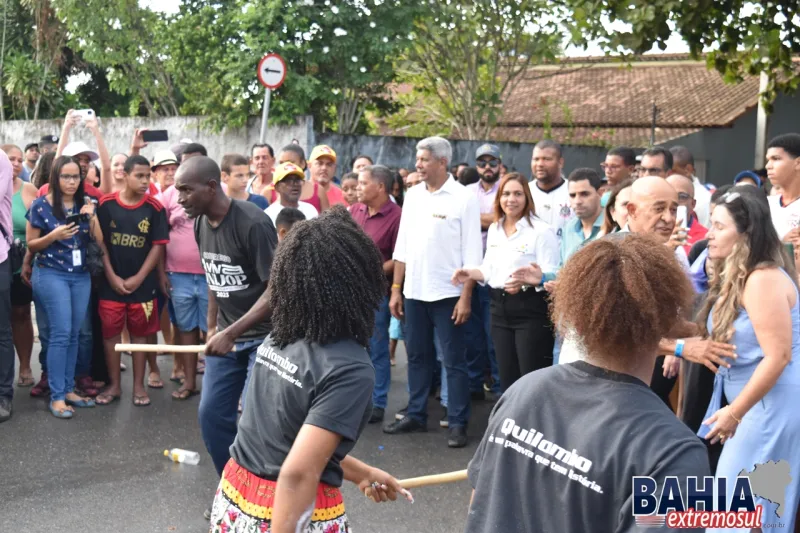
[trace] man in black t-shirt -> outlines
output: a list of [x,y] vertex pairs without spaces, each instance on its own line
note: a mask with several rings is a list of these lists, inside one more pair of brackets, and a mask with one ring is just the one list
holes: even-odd
[[[120,381],[120,354],[113,349],[119,341],[122,330],[126,325],[133,343],[146,344],[148,336],[156,334],[160,326],[157,303],[158,281],[155,268],[163,256],[165,244],[169,241],[168,224],[163,206],[147,193],[150,180],[150,163],[143,156],[130,156],[125,165],[125,187],[122,191],[103,197],[97,211],[97,216],[103,235],[106,252],[103,257],[106,281],[99,289],[99,307],[110,379],[110,386],[96,398],[99,405],[108,404],[119,398],[121,392]],[[144,352],[133,353],[134,369],[134,405],[144,406],[150,403],[144,384],[146,358]]]
[[199,411],[199,419],[203,438],[219,475],[230,457],[229,449],[237,433],[237,410],[240,397],[246,402],[246,381],[255,359],[257,349],[272,328],[268,319],[270,312],[265,296],[274,251],[277,244],[277,233],[269,217],[256,205],[246,201],[232,200],[221,191],[221,170],[214,161],[204,156],[196,156],[185,162],[178,170],[175,186],[179,194],[179,201],[188,216],[195,219],[195,233],[209,289],[207,359]]

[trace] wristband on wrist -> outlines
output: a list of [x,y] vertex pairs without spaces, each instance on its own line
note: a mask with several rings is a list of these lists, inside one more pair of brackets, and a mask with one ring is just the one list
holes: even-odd
[[685,344],[685,340],[683,339],[678,339],[676,342],[676,346],[674,351],[674,355],[679,358],[682,358],[682,356]]
[[737,424],[741,424],[742,420],[738,418],[737,417],[734,413],[732,408],[729,405],[729,413],[731,416],[737,423]]
[[399,284],[395,284],[397,283],[393,284],[392,284],[391,288],[394,289],[399,289],[403,287]]

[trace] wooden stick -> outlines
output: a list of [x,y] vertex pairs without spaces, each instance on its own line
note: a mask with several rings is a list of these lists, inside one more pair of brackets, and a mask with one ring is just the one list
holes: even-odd
[[467,470],[462,470],[453,472],[438,474],[400,480],[399,482],[401,486],[407,489],[422,487],[441,484],[452,483],[467,480]]
[[206,345],[191,345],[185,346],[161,344],[115,344],[115,351],[119,352],[123,352],[127,351],[132,352],[179,353],[204,353],[206,349]]

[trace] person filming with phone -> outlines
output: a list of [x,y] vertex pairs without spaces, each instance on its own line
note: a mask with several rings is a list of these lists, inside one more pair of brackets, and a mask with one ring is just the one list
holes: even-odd
[[50,411],[56,417],[62,419],[73,418],[73,407],[94,407],[94,401],[75,392],[75,371],[78,355],[78,336],[89,307],[91,288],[91,278],[86,266],[86,251],[92,234],[98,243],[102,243],[102,235],[94,217],[94,203],[86,201],[80,167],[72,157],[63,156],[56,158],[52,169],[48,194],[34,200],[27,215],[26,236],[29,250],[35,254],[32,281],[33,294],[43,305],[49,325],[49,344],[47,352],[48,380],[51,392]]
[[677,242],[677,246],[682,246],[687,255],[692,247],[697,241],[704,239],[708,231],[708,229],[700,223],[695,211],[696,203],[694,192],[694,184],[692,179],[680,174],[672,174],[665,180],[678,192],[678,207],[676,229],[673,235],[673,241]]

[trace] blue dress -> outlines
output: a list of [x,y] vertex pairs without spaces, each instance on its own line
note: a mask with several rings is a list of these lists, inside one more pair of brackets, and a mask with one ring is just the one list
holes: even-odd
[[[732,439],[725,441],[716,472],[716,478],[724,477],[728,479],[728,486],[732,487],[733,481],[741,471],[751,472],[756,464],[784,460],[789,463],[791,479],[786,487],[783,506],[779,509],[776,504],[759,496],[756,490],[756,505],[763,506],[762,525],[775,527],[764,527],[764,531],[793,531],[800,492],[800,410],[797,405],[800,394],[800,293],[791,311],[792,331],[791,360],[769,392],[745,414]],[[720,407],[723,392],[729,403],[733,402],[751,378],[763,355],[755,334],[752,323],[745,309],[741,309],[734,323],[735,332],[729,343],[737,347],[738,358],[732,362],[730,370],[721,366],[715,378],[713,395],[705,419],[714,414]],[[749,533],[750,529],[718,529],[708,528],[707,532],[729,533],[735,531]],[[712,428],[703,425],[698,432],[699,437],[705,437]],[[713,309],[707,321],[707,328],[711,332]],[[732,496],[729,491],[728,502]]]

